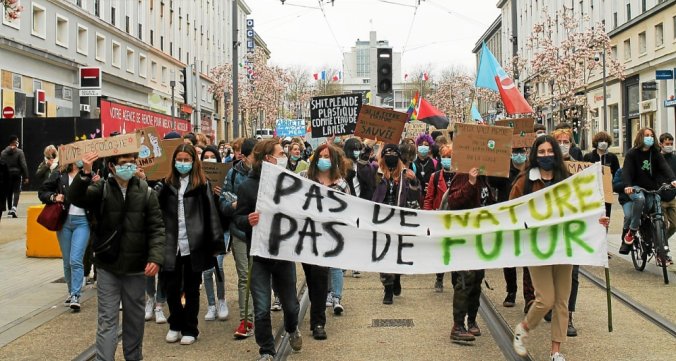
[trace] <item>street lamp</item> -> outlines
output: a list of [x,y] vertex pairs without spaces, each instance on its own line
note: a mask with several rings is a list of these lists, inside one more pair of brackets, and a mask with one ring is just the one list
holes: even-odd
[[[608,122],[607,113],[607,94],[606,71],[606,50],[604,45],[603,51],[601,55],[602,62],[602,66],[603,96],[603,122],[605,131],[610,131]],[[599,54],[597,52],[596,56],[597,60],[599,58]]]
[[175,92],[176,81],[171,79],[170,83],[171,91],[171,119],[172,125],[174,130],[176,130],[175,119],[174,120],[175,114],[175,104],[174,100]]

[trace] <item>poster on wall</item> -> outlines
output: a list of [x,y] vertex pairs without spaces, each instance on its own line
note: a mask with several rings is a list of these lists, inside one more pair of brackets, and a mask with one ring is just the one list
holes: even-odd
[[111,102],[102,99],[100,103],[101,115],[101,127],[103,135],[106,136],[115,131],[123,134],[134,132],[138,129],[150,127],[156,127],[159,137],[164,137],[168,132],[175,131],[181,134],[190,132],[190,122],[186,120],[175,118],[173,122],[171,116],[147,110]]

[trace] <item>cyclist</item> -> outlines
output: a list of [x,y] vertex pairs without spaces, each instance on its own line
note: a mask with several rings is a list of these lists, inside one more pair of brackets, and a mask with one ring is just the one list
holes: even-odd
[[[642,192],[635,192],[633,187],[637,186],[649,190],[657,190],[661,183],[669,182],[676,187],[676,177],[664,158],[655,142],[655,132],[650,128],[641,128],[637,134],[632,148],[627,152],[623,167],[622,175],[625,187],[624,192],[630,197],[632,205],[630,215],[626,215],[630,219],[629,230],[623,239],[625,243],[632,244],[635,238],[635,234],[639,227],[642,213],[646,210],[653,209],[653,196],[647,196]],[[671,258],[667,255],[667,262],[671,263]]]

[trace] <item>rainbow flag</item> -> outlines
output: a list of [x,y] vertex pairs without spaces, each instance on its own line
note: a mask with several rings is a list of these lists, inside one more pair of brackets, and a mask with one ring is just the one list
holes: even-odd
[[407,113],[409,120],[409,121],[418,119],[417,118],[417,112],[416,110],[419,99],[419,92],[416,92],[415,96],[411,99],[411,102],[408,108]]

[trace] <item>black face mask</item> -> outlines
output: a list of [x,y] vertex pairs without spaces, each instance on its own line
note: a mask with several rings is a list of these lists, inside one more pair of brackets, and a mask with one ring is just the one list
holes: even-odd
[[539,156],[536,158],[539,167],[546,171],[549,171],[553,169],[555,165],[555,157],[553,156]]
[[389,169],[393,169],[397,167],[399,161],[399,157],[396,155],[386,155],[385,154],[384,159],[386,165]]

